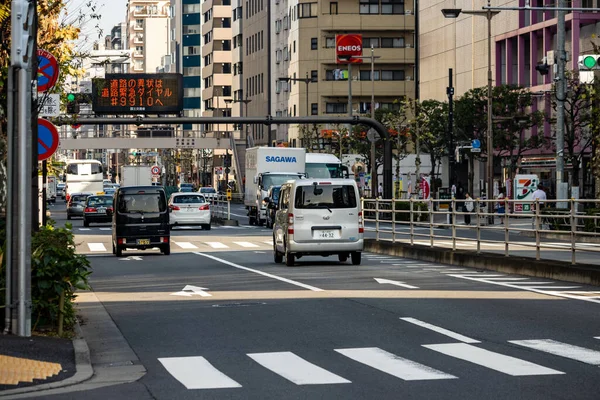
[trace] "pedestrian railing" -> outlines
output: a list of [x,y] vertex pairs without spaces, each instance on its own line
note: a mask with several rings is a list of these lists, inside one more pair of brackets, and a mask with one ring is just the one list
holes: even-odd
[[227,200],[225,196],[218,195],[220,196],[210,199],[211,219],[216,222],[220,222],[230,219],[230,201]]
[[[505,199],[497,200],[473,199],[473,212],[463,210],[464,200],[374,199],[362,199],[365,222],[374,225],[374,229],[367,224],[366,230],[375,230],[376,240],[384,240],[429,246],[474,251],[478,254],[483,251],[503,254],[507,256],[518,255],[527,257],[560,259],[572,263],[600,263],[600,214],[600,200],[548,200],[543,203]],[[498,204],[504,204],[504,214],[499,212]]]

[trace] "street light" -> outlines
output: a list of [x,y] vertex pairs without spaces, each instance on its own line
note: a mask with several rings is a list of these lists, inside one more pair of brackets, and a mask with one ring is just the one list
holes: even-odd
[[[488,39],[488,69],[487,73],[488,77],[487,90],[487,159],[487,185],[486,194],[487,200],[491,200],[493,192],[493,151],[492,98],[492,94],[491,45],[492,36],[491,33],[491,19],[500,12],[489,9],[485,10],[464,10],[453,8],[455,9],[442,9],[441,11],[445,18],[458,18],[461,12],[465,14],[487,17]],[[489,220],[493,222],[493,216],[489,216]],[[489,0],[488,0],[488,7],[490,2]]]
[[312,78],[309,78],[308,73],[307,71],[306,76],[306,78],[300,78],[282,77],[278,78],[279,81],[283,81],[288,82],[292,81],[297,82],[304,82],[306,85],[306,116],[310,116],[309,105],[309,100],[308,85],[312,82],[313,82]]
[[[236,103],[243,103],[245,106],[245,112],[244,110],[245,116],[249,116],[248,115],[248,105],[252,100],[247,98],[247,94],[245,99],[225,99],[225,103],[227,104]],[[245,124],[245,146],[247,149],[248,145],[248,124]],[[243,114],[242,116],[242,109],[240,106],[240,117],[244,116]]]

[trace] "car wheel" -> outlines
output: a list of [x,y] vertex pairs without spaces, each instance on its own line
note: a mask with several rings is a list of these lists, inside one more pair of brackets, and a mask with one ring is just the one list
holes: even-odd
[[279,264],[283,262],[283,254],[278,251],[277,248],[275,239],[273,236],[273,243],[274,261],[275,263]]
[[286,266],[290,267],[294,266],[295,262],[295,256],[291,253],[289,251],[286,245],[285,250],[285,262]]
[[211,224],[204,224],[202,227],[203,230],[211,230]]
[[338,258],[341,263],[345,263],[346,262],[348,258],[348,254],[344,253],[338,255]]
[[170,255],[170,244],[166,244],[166,246],[165,244],[161,250],[164,255]]
[[84,219],[83,223],[84,227],[89,227],[89,223],[88,221]]
[[116,251],[115,246],[113,241],[112,244],[112,253],[115,254],[116,254]]
[[352,252],[351,255],[352,264],[355,265],[360,265],[361,263],[361,252]]
[[116,251],[115,253],[117,257],[122,257],[123,253],[123,249],[117,246],[115,250]]
[[71,220],[72,216],[71,218],[71,215],[67,214],[67,220]]
[[256,221],[254,217],[250,217],[249,220],[249,225],[255,225],[256,223]]

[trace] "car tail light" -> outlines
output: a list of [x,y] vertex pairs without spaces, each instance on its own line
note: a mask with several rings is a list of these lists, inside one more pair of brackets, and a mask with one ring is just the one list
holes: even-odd
[[172,205],[170,206],[171,210],[177,211],[180,210],[180,207]]
[[85,210],[85,212],[97,212],[97,209],[93,207],[86,207]]
[[68,193],[65,198],[67,202],[71,203],[70,202],[70,199],[71,197]]
[[363,214],[361,210],[358,214],[358,219],[359,227],[358,229],[359,233],[364,233],[364,225]]
[[288,234],[294,234],[294,230],[293,226],[294,222],[294,215],[291,213],[289,213],[288,216]]
[[107,212],[113,212],[113,207],[108,207],[107,210]]
[[126,239],[122,238],[119,238],[117,241],[118,244],[124,244],[126,243]]
[[205,204],[201,206],[200,205],[199,210],[209,210],[210,208],[209,204]]
[[168,243],[169,239],[168,237],[160,237],[160,242],[163,243]]

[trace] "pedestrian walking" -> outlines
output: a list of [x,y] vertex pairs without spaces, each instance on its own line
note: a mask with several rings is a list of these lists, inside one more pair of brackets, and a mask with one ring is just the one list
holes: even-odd
[[463,204],[464,220],[465,225],[470,225],[471,221],[471,214],[469,213],[473,212],[474,208],[474,202],[472,198],[468,192],[466,192],[465,195],[465,199]]
[[504,215],[506,212],[506,202],[505,189],[501,188],[498,196],[497,197],[498,202],[497,203],[497,211],[500,216],[500,221],[502,225],[504,222]]
[[[533,203],[532,206],[533,215],[532,222],[532,229],[535,229],[535,225],[537,214],[536,205],[540,204],[539,205],[540,215],[545,207],[545,203],[547,199],[547,196],[545,191],[543,185],[538,185],[532,196]],[[544,225],[544,219],[542,215],[540,223],[540,227],[542,230],[546,229]]]
[[383,196],[383,188],[382,183],[379,183],[378,190],[378,196],[381,197]]

